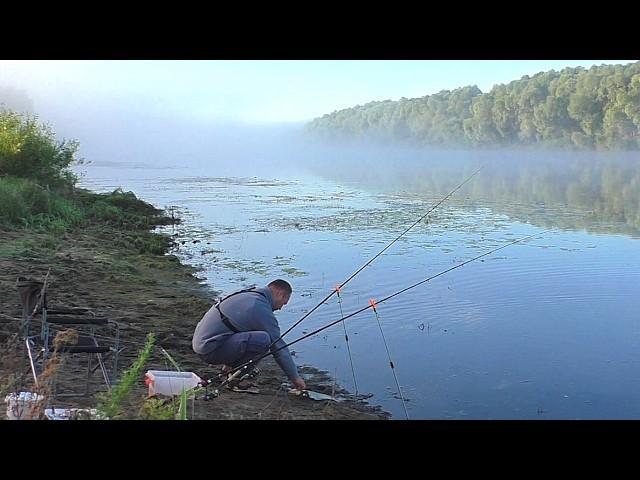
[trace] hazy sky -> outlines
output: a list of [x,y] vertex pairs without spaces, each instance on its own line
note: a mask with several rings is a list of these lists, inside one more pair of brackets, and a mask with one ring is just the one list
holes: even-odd
[[41,121],[51,125],[58,137],[80,141],[80,156],[92,161],[94,165],[118,162],[152,165],[199,165],[219,169],[237,165],[280,162],[299,163],[302,155],[312,155],[308,146],[296,146],[296,134],[303,122],[337,110],[375,101],[421,97],[443,90],[476,84],[484,93],[497,83],[505,83],[542,71],[567,67],[632,62],[628,61],[521,61],[399,61],[320,61],[270,60],[254,61],[164,61],[152,60],[105,61],[95,60],[79,61],[0,61],[0,87],[11,87],[24,91],[32,101],[34,111]]
[[311,119],[333,111],[377,100],[412,98],[432,94],[441,90],[476,84],[484,93],[497,83],[506,83],[542,71],[567,67],[633,62],[617,60],[473,60],[469,61],[419,60],[414,61],[396,60],[335,61],[259,60],[177,61],[145,60],[108,61],[98,60],[76,61],[0,61],[0,86],[13,86],[25,90],[33,101],[36,112],[57,119],[63,107],[67,115],[110,107],[117,110],[129,109],[150,115],[171,116],[250,123],[298,122]]

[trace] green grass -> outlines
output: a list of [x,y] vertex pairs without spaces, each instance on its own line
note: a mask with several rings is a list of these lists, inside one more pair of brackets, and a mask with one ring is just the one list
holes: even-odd
[[171,238],[167,235],[150,232],[150,227],[172,220],[162,215],[162,211],[139,199],[131,192],[124,192],[117,190],[111,193],[98,194],[83,190],[75,190],[67,188],[45,188],[30,179],[6,176],[0,178],[0,228],[16,231],[28,231],[32,233],[45,233],[56,236],[82,228],[93,227],[103,229],[115,246],[121,247],[136,253],[164,254],[172,244]]
[[2,177],[0,181],[0,226],[7,228],[24,228],[55,233],[59,233],[82,224],[84,215],[80,208],[58,191],[43,187],[32,180],[15,177]]
[[21,257],[26,256],[30,252],[32,244],[28,240],[24,239],[17,239],[13,240],[0,242],[0,258],[6,258]]
[[132,364],[123,374],[118,383],[107,392],[99,396],[99,403],[96,408],[103,418],[112,419],[122,418],[125,414],[125,401],[130,396],[133,386],[139,381],[142,376],[142,371],[150,356],[154,346],[155,340],[155,334],[149,333],[146,338],[145,346],[140,350],[138,357]]

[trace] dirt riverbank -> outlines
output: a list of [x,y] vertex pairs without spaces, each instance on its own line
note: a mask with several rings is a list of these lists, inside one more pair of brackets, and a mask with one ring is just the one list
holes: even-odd
[[[146,334],[152,331],[156,337],[156,347],[144,369],[173,370],[159,348],[165,348],[184,371],[192,371],[204,378],[212,378],[220,372],[217,368],[204,365],[192,351],[190,343],[194,326],[214,301],[215,293],[196,278],[194,269],[181,263],[175,256],[135,252],[135,234],[120,232],[116,227],[94,226],[66,233],[52,241],[50,234],[0,230],[0,303],[3,307],[0,319],[0,341],[4,342],[20,329],[21,307],[15,281],[18,276],[42,279],[49,269],[49,304],[85,307],[120,324],[123,349],[120,358],[120,373],[134,361],[143,345]],[[189,416],[196,419],[381,419],[389,417],[384,412],[361,401],[317,401],[289,394],[286,378],[270,357],[261,366],[261,374],[255,379],[260,394],[238,393],[224,389],[218,398],[206,401],[199,397],[190,405]],[[326,373],[303,365],[301,369],[310,390],[327,394],[346,395]],[[78,388],[83,385],[74,385],[82,368],[68,363],[59,370],[60,385]],[[56,400],[54,406],[89,407],[95,405],[95,394],[87,398]],[[140,378],[131,394],[132,413],[146,395],[144,379]],[[92,392],[105,388],[99,383],[99,371],[93,375]],[[26,389],[30,380],[28,375],[24,379]],[[22,367],[28,369],[25,354]]]

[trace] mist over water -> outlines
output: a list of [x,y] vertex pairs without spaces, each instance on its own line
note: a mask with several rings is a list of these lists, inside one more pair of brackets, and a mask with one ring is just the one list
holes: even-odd
[[439,149],[379,144],[326,145],[306,135],[302,124],[264,126],[198,122],[161,121],[152,119],[132,125],[109,121],[117,127],[92,139],[80,152],[97,167],[133,166],[140,169],[175,169],[178,175],[227,177],[293,178],[310,177],[348,183],[372,192],[445,195],[481,166],[481,170],[474,181],[463,186],[455,196],[489,204],[498,211],[537,225],[615,231],[636,235],[640,228],[640,152],[572,152],[568,151]]
[[446,195],[476,170],[482,168],[474,180],[461,188],[456,196],[488,205],[498,211],[537,225],[585,229],[596,231],[615,231],[637,236],[640,231],[640,152],[584,152],[513,150],[477,151],[424,149],[420,151],[400,150],[371,154],[363,151],[330,169],[314,168],[316,174],[329,179],[356,183],[372,191],[418,195],[432,193]]
[[266,126],[243,124],[138,112],[113,107],[84,113],[78,118],[55,113],[50,116],[59,136],[79,139],[81,144],[80,155],[97,166],[115,165],[120,163],[135,164],[141,167],[156,168],[186,168],[209,173],[218,172],[224,175],[243,175],[252,169],[258,175],[295,170],[298,166],[297,156],[306,149],[298,141],[302,126],[297,124]]

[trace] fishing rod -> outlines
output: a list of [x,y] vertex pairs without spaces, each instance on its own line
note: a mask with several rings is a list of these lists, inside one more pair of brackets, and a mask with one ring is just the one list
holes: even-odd
[[[350,347],[349,343],[349,339],[344,321],[342,323],[345,336],[345,340],[348,352],[349,359],[353,378],[355,387],[355,392],[356,398],[358,395],[358,388],[352,356]],[[344,315],[342,307],[342,303],[340,295],[340,289],[337,285],[336,289],[341,317],[345,316]]]
[[[408,411],[406,405],[406,401],[402,392],[402,389],[399,382],[394,364],[392,360],[388,345],[383,331],[378,312],[376,307],[377,303],[374,299],[370,299],[369,303],[373,311],[380,331],[387,355],[392,373],[394,378],[403,407],[405,414],[405,418],[409,421],[409,416]],[[344,326],[344,319],[342,322]]]
[[[277,338],[268,345],[267,351],[270,351],[272,347],[294,328],[310,315],[342,288],[377,258],[381,255],[409,231],[414,227],[458,190],[467,183],[485,167],[482,164],[481,166],[431,208],[416,221],[406,229],[379,252],[358,269],[343,282],[339,285],[314,307],[304,315]],[[237,367],[238,370],[233,369],[227,373],[227,378],[224,383],[227,383],[237,377],[241,367]],[[257,361],[264,357],[257,358]]]
[[[254,364],[267,357],[276,353],[281,350],[297,343],[303,340],[354,316],[365,311],[375,305],[383,303],[416,287],[432,280],[454,270],[512,245],[519,243],[534,237],[542,235],[552,230],[545,230],[545,231],[528,236],[508,243],[465,261],[411,285],[380,300],[374,302],[370,302],[367,306],[361,308],[341,318],[315,330],[272,351],[270,350],[243,364],[238,366],[227,372],[228,376],[217,388],[221,388],[240,375],[240,372],[245,371]],[[202,381],[203,387],[213,382],[213,379]]]
[[389,248],[433,211],[447,199],[468,182],[484,168],[483,164],[471,175],[433,206],[415,222],[405,230],[373,257],[358,269],[349,277],[332,291],[328,295],[296,322],[270,344],[268,348],[272,347],[289,332],[298,325],[324,303],[332,297],[337,292],[341,289],[356,276]]

